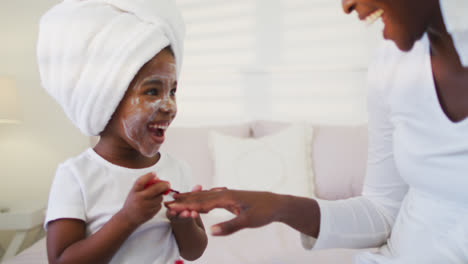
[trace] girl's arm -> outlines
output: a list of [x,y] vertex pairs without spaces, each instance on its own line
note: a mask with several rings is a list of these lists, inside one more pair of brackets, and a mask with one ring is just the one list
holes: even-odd
[[145,189],[145,184],[155,177],[154,173],[149,173],[139,178],[134,185],[131,190],[122,209],[111,218],[101,229],[91,236],[86,237],[86,225],[84,221],[75,219],[59,219],[48,223],[47,228],[47,247],[49,263],[53,264],[76,263],[108,263],[128,237],[142,224],[150,219],[160,211],[161,207],[163,193],[170,188],[167,182],[159,182]]
[[203,253],[207,245],[208,240],[205,231],[204,226],[199,216],[194,219],[189,216],[185,218],[181,218],[179,215],[175,217],[171,218],[171,226],[176,240],[179,248],[180,254],[184,259],[191,261],[198,259]]
[[108,263],[120,247],[138,226],[130,222],[120,212],[115,215],[96,233],[86,238],[86,225],[84,221],[73,219],[60,219],[49,223],[47,233],[47,243],[49,263],[53,264],[72,263]]
[[[203,253],[207,245],[207,238],[203,222],[196,211],[185,211],[176,213],[170,210],[168,210],[166,215],[171,222],[171,227],[179,248],[180,255],[187,260],[194,260],[199,258]],[[192,189],[192,192],[198,192],[202,190],[202,186],[198,185]]]

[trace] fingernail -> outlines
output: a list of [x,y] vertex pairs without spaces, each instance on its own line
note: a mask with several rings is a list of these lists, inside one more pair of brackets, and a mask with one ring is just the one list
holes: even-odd
[[216,235],[220,234],[222,230],[221,229],[219,226],[212,226],[211,229],[211,233],[212,235]]

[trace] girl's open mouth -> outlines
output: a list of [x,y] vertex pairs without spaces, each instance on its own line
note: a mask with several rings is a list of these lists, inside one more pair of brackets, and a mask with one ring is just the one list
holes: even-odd
[[165,137],[165,133],[169,125],[169,123],[167,122],[162,122],[160,123],[152,123],[148,124],[148,131],[151,133],[152,137],[156,143],[160,143],[160,144],[164,141]]

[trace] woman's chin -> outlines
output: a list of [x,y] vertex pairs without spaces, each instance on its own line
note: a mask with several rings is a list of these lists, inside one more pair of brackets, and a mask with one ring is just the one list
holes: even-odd
[[391,39],[397,46],[401,51],[406,52],[410,51],[418,40],[422,38],[423,34],[422,34],[418,37],[415,35],[409,34],[405,34],[407,35],[399,36],[393,36],[389,35],[387,39]]
[[402,42],[398,43],[397,41],[397,46],[401,51],[406,52],[410,52],[408,51],[412,50],[413,46],[414,46],[414,42],[406,42],[400,43]]
[[393,41],[398,48],[399,49],[404,52],[408,52],[409,51],[413,48],[415,41],[407,39],[401,38],[395,38],[390,35],[386,34],[384,34],[384,38],[387,40],[389,40]]

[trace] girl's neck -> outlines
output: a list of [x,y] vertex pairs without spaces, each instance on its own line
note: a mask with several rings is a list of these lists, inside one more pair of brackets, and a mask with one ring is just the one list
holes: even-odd
[[137,150],[129,145],[125,142],[116,140],[112,138],[106,137],[101,137],[99,141],[93,149],[99,155],[106,160],[113,164],[124,167],[128,168],[137,169],[151,167],[159,161],[160,157],[160,153],[159,153],[152,157],[147,157],[143,155]]

